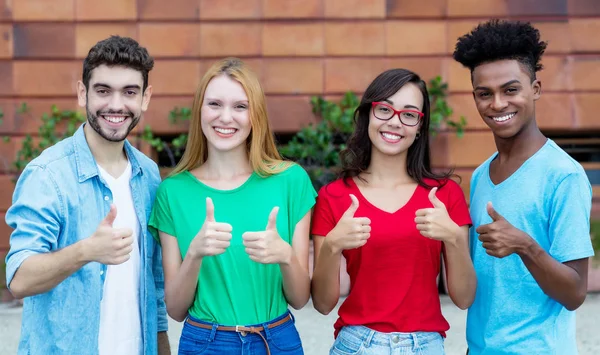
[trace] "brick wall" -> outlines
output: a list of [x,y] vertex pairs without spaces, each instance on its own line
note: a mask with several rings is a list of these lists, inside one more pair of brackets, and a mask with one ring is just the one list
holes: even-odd
[[[600,130],[600,40],[596,36],[600,31],[600,2],[596,0],[246,0],[0,0],[0,107],[5,113],[4,125],[0,125],[0,135],[11,135],[11,143],[0,143],[0,220],[11,202],[12,186],[9,166],[25,134],[37,132],[37,119],[54,104],[64,109],[76,108],[75,84],[81,75],[82,59],[95,42],[112,34],[130,35],[147,47],[156,60],[155,70],[149,76],[155,92],[149,110],[140,127],[149,122],[157,133],[173,133],[185,128],[170,125],[165,117],[174,106],[191,105],[191,96],[205,69],[217,59],[230,55],[242,57],[258,72],[268,96],[268,108],[274,129],[279,132],[292,132],[314,120],[309,103],[310,96],[320,94],[335,98],[349,89],[360,93],[377,74],[390,67],[405,67],[420,73],[426,80],[441,74],[451,89],[450,103],[458,115],[466,115],[469,129],[462,139],[445,132],[439,136],[434,160],[437,166],[456,166],[466,188],[472,170],[494,151],[493,140],[477,113],[470,93],[471,87],[468,72],[450,58],[457,37],[491,16],[507,17],[531,20],[542,32],[543,38],[550,41],[541,76],[544,92],[537,106],[537,116],[541,129],[567,131]],[[2,222],[0,226],[0,259],[7,250],[9,228]],[[17,106],[24,101],[30,106],[30,114],[17,114]]]

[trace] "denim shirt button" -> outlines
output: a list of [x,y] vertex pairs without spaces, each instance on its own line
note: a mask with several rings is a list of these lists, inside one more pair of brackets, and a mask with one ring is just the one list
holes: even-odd
[[104,273],[104,272],[102,269],[100,272],[100,275],[103,275]]
[[104,196],[104,200],[107,201],[109,201],[109,196]]
[[394,335],[392,338],[393,343],[398,343],[399,341],[399,337],[398,335]]

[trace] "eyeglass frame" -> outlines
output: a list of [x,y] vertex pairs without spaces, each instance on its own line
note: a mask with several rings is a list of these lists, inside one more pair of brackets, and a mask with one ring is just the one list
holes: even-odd
[[[371,105],[373,112],[374,117],[380,120],[384,121],[388,121],[394,117],[394,116],[398,115],[399,118],[401,123],[406,126],[412,127],[418,125],[423,117],[424,117],[424,113],[420,111],[407,109],[408,110],[397,110],[395,109],[390,105],[384,102],[372,102]],[[394,112],[391,117],[387,119],[383,119],[376,116],[374,109],[377,105],[381,105],[385,106]],[[403,121],[400,114],[404,112],[410,112],[418,114],[418,118],[417,122],[413,125],[409,125],[403,122]]]

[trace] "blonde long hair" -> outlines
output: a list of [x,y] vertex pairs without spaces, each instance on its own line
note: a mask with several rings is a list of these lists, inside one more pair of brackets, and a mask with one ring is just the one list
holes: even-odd
[[256,75],[244,62],[237,58],[225,58],[211,66],[202,79],[195,94],[186,148],[182,157],[171,173],[171,176],[187,170],[191,170],[205,163],[208,157],[208,151],[207,140],[201,128],[201,111],[207,86],[214,77],[221,75],[225,75],[239,82],[242,86],[249,100],[249,112],[251,127],[251,131],[247,141],[247,146],[249,161],[254,172],[264,177],[279,173],[291,166],[291,162],[284,161],[278,151],[268,122],[265,98],[263,90]]

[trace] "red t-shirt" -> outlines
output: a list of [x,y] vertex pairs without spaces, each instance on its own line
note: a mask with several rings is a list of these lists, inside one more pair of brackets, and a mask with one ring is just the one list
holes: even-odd
[[[372,205],[361,193],[353,180],[348,178],[348,186],[340,179],[320,189],[313,215],[312,234],[318,236],[326,236],[334,227],[351,203],[350,194],[354,194],[360,203],[354,217],[368,217],[371,222],[371,234],[366,244],[360,248],[343,251],[351,283],[349,295],[339,309],[339,317],[334,326],[336,338],[340,329],[346,325],[362,325],[380,332],[440,332],[444,337],[449,325],[442,314],[436,279],[440,271],[442,242],[421,236],[414,221],[417,209],[434,207],[428,199],[429,190],[419,185],[407,203],[395,213],[388,213]],[[446,184],[438,189],[436,195],[445,205],[452,220],[460,226],[471,225],[471,220],[463,192],[456,182],[448,180]],[[427,180],[428,184],[436,186],[435,180]]]

